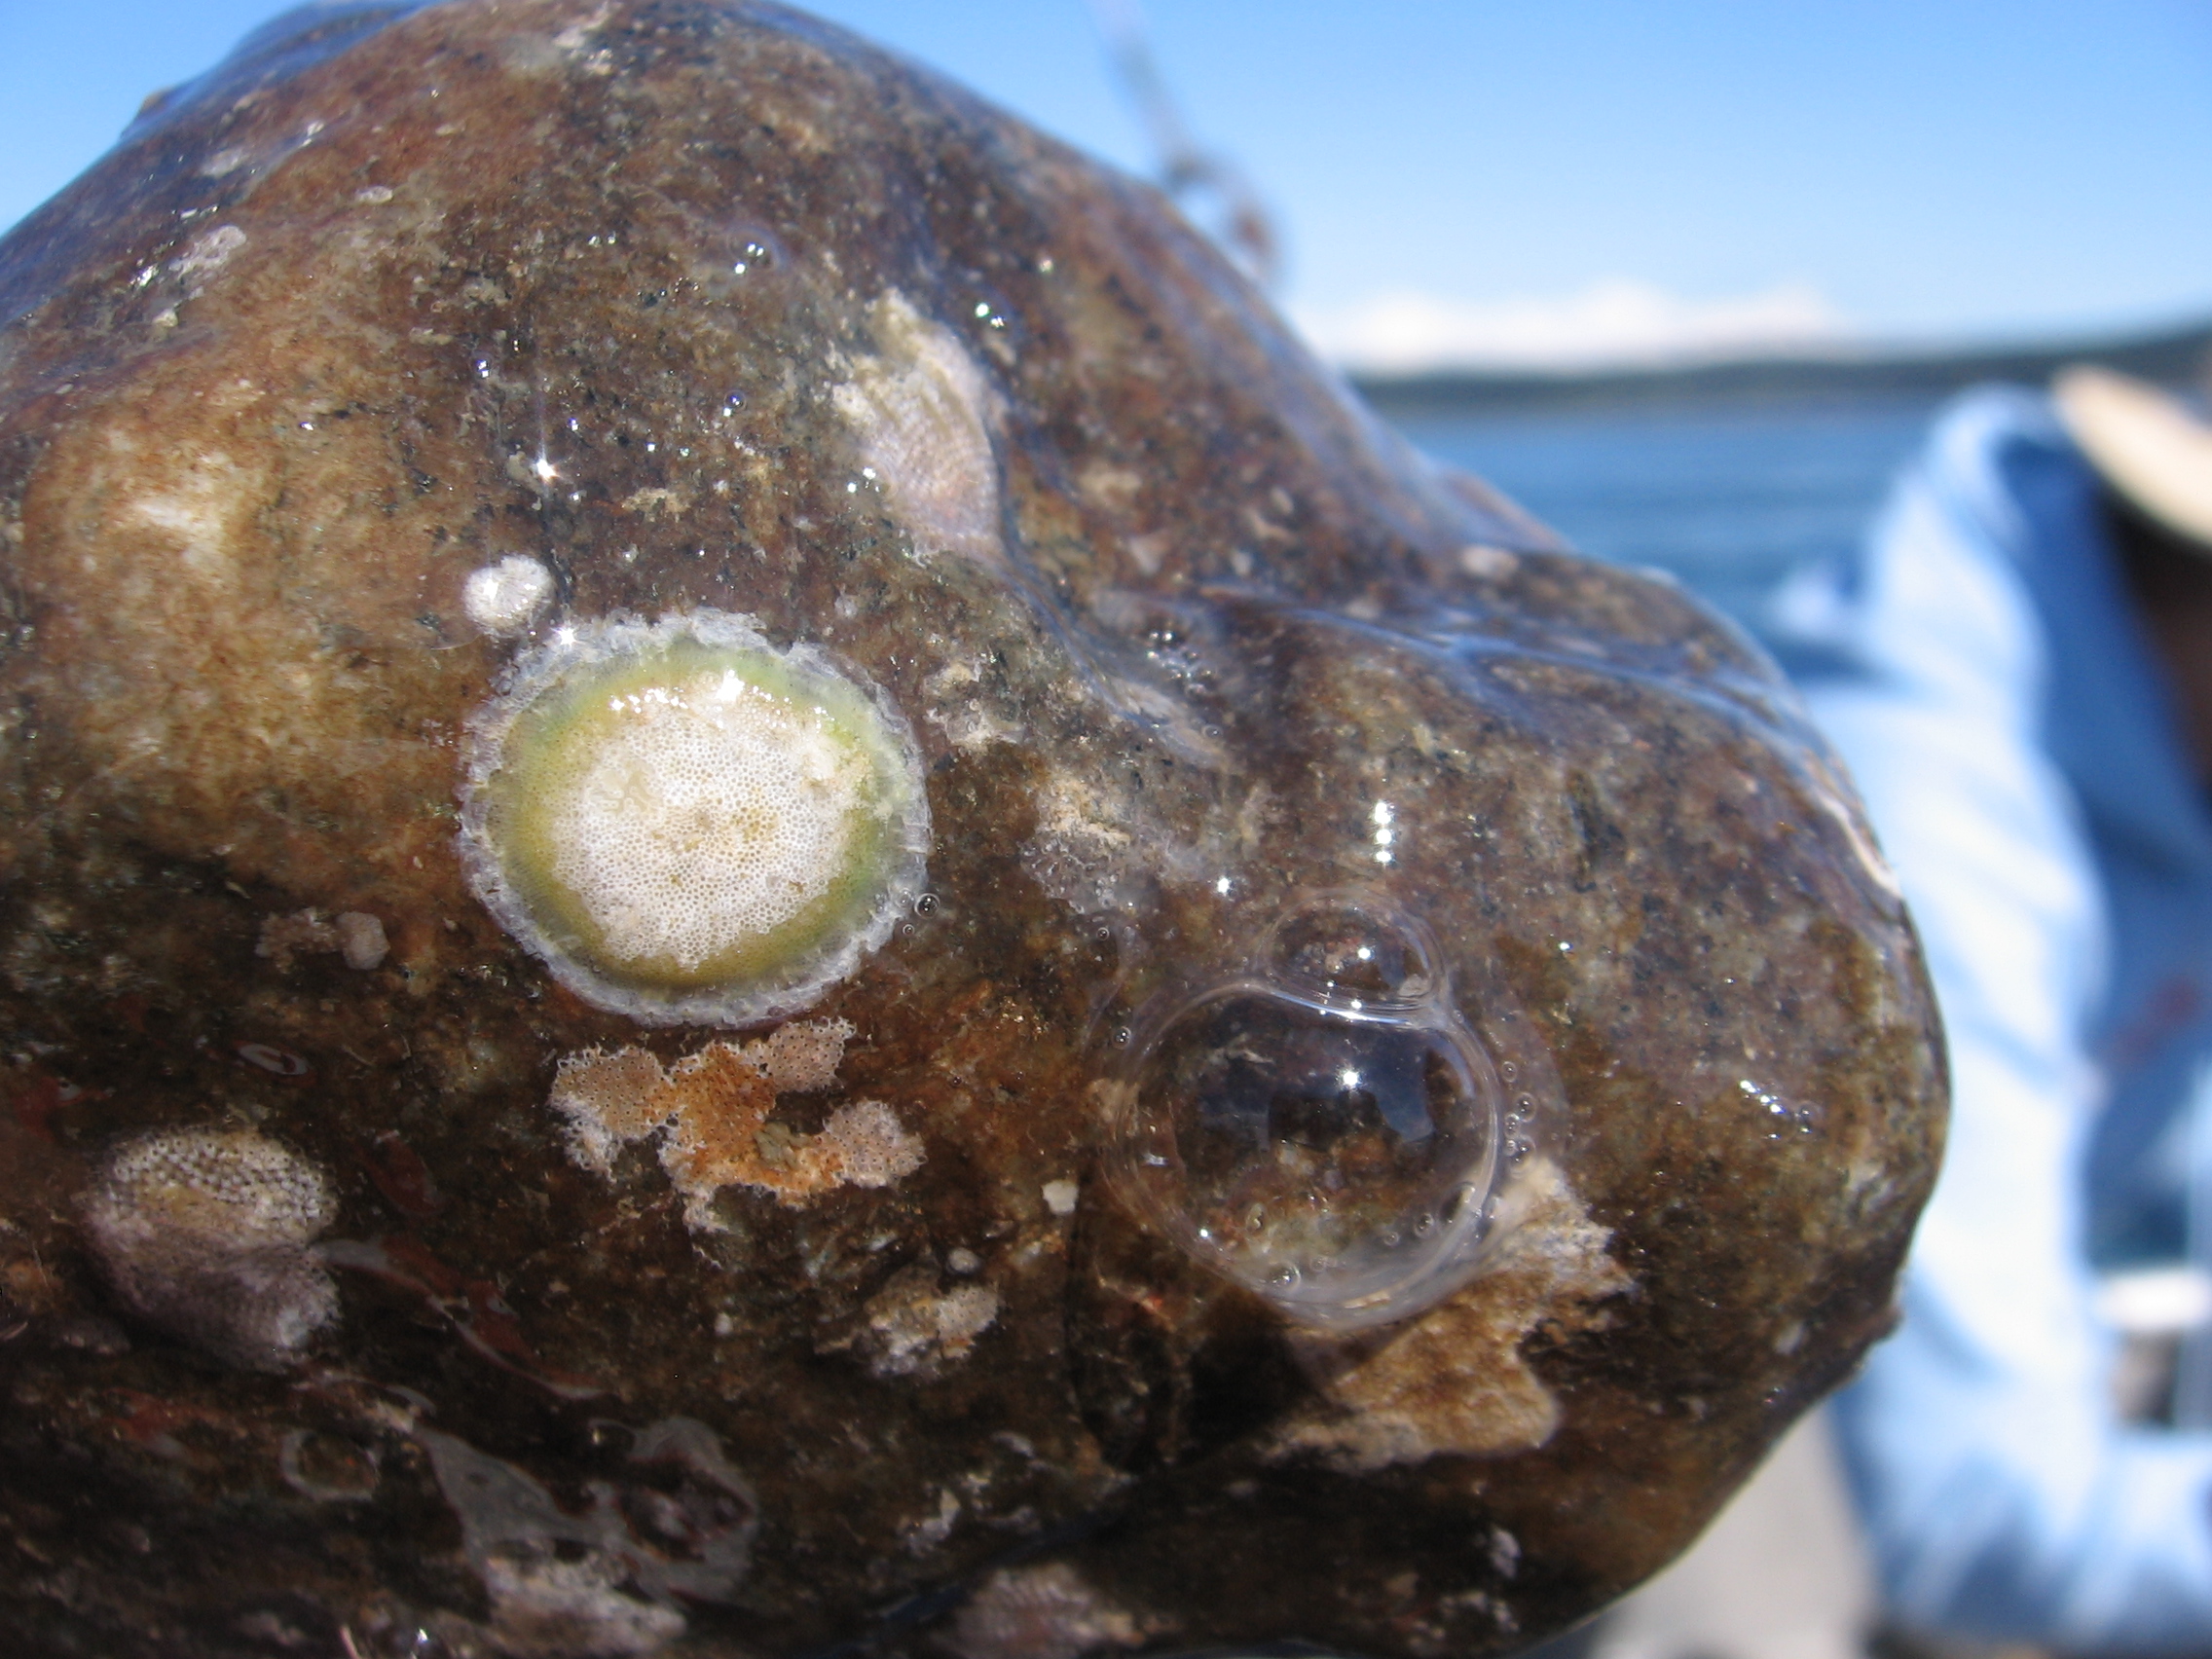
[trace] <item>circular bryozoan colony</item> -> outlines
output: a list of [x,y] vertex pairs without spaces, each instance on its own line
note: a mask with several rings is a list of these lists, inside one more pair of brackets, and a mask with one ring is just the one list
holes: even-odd
[[918,756],[908,725],[881,693],[809,645],[778,650],[740,616],[701,610],[647,623],[622,619],[573,626],[519,661],[502,692],[470,722],[461,852],[472,888],[507,930],[586,1001],[648,1023],[747,1024],[804,1009],[876,948],[922,887],[930,826]]
[[321,1172],[289,1149],[250,1129],[176,1128],[140,1135],[112,1150],[82,1208],[87,1234],[110,1286],[135,1313],[223,1360],[251,1370],[282,1371],[305,1357],[311,1340],[339,1317],[337,1292],[325,1268],[308,1250],[329,1222],[336,1206]]
[[1145,1019],[1120,1079],[1115,1177],[1139,1207],[1199,1261],[1264,1296],[1297,1322],[1326,1329],[1359,1329],[1417,1313],[1465,1282],[1480,1264],[1499,1164],[1498,1085],[1488,1052],[1448,1003],[1418,926],[1379,905],[1326,898],[1287,913],[1255,955],[1252,970]]

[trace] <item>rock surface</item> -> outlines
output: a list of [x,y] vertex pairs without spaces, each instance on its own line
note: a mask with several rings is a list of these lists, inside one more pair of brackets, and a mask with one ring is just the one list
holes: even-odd
[[[465,0],[310,9],[148,110],[112,155],[0,244],[0,1017],[9,1036],[0,1132],[0,1644],[20,1655],[906,1653],[995,1659],[1297,1640],[1373,1656],[1505,1652],[1586,1614],[1677,1552],[1783,1428],[1877,1339],[1941,1133],[1941,1054],[1911,937],[1843,784],[1756,653],[1669,585],[1585,564],[1479,485],[1439,475],[1374,425],[1161,202],[913,68],[793,14],[723,0]],[[718,812],[790,843],[715,877],[836,976],[775,975],[786,935],[694,948],[683,850]],[[595,682],[562,652],[646,637],[740,654]],[[921,837],[920,890],[840,815],[913,771],[891,834]],[[756,726],[818,793],[799,819],[772,782],[713,793]],[[511,847],[483,791],[535,811],[540,750],[573,798]],[[785,662],[851,685],[847,725],[816,741]],[[702,1025],[694,984],[736,973],[748,1025]],[[646,866],[577,844],[647,815]],[[778,702],[751,727],[719,714],[715,688]],[[638,760],[620,696],[663,721]]]

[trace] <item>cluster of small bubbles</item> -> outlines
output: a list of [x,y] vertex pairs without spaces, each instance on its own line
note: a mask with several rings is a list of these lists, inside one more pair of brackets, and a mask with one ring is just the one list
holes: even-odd
[[755,266],[766,267],[771,261],[770,251],[762,244],[756,241],[748,241],[741,250],[741,256],[732,266],[733,274],[742,276]]
[[1535,1110],[1533,1095],[1523,1093],[1517,1097],[1502,1120],[1503,1153],[1508,1164],[1518,1167],[1524,1163],[1532,1151],[1532,1145],[1527,1133]]
[[1465,1281],[1478,1266],[1501,1144],[1496,1075],[1484,1048],[1451,1004],[1434,947],[1419,925],[1375,896],[1324,894],[1295,906],[1267,934],[1246,972],[1113,1033],[1121,1106],[1113,1162],[1115,1178],[1147,1213],[1203,1263],[1267,1297],[1295,1321],[1327,1329],[1356,1329],[1416,1313]]

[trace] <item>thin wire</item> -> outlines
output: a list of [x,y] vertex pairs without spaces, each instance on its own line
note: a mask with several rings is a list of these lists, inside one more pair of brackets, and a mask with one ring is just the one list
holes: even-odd
[[1161,187],[1195,218],[1211,221],[1206,228],[1260,287],[1272,289],[1281,275],[1282,246],[1272,215],[1235,164],[1197,143],[1159,68],[1137,0],[1087,0],[1117,79],[1136,110],[1156,155]]

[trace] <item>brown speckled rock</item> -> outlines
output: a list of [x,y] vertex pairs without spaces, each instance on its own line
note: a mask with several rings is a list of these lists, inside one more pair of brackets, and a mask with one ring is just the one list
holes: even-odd
[[1756,654],[1670,586],[1582,563],[1479,486],[1439,475],[1375,426],[1159,201],[927,76],[793,14],[723,0],[461,0],[302,13],[147,114],[104,163],[0,243],[0,1647],[23,1655],[869,1653],[1009,1659],[1297,1641],[1373,1656],[1501,1653],[1566,1625],[1664,1564],[1789,1421],[1875,1340],[1940,1137],[1941,1057],[1912,940],[1845,788]]

